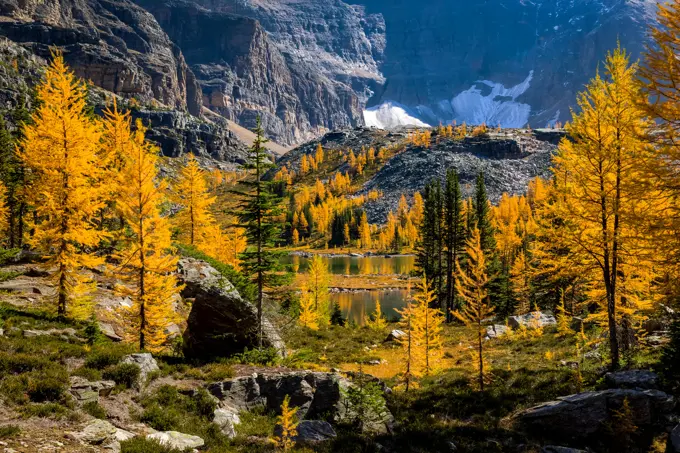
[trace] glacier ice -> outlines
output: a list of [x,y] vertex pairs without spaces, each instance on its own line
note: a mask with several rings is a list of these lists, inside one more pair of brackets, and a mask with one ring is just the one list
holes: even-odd
[[386,101],[379,105],[364,110],[363,115],[366,126],[386,129],[395,128],[401,126],[408,126],[429,127],[430,125],[419,119],[417,113],[413,112],[407,107],[397,102],[391,101]]

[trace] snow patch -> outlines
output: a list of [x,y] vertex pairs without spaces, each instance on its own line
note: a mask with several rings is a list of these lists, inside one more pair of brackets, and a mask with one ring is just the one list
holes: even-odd
[[399,103],[392,101],[387,101],[379,105],[364,110],[363,115],[366,126],[387,129],[405,126],[429,127],[430,125],[422,121],[418,118],[418,114],[412,111],[407,107]]
[[503,84],[485,80],[476,82],[491,87],[491,92],[485,97],[476,85],[454,97],[450,102],[454,115],[455,120],[459,123],[478,124],[485,123],[490,126],[500,125],[505,128],[520,128],[525,126],[528,122],[532,106],[515,101],[528,90],[534,73],[533,69],[524,81],[507,89]]

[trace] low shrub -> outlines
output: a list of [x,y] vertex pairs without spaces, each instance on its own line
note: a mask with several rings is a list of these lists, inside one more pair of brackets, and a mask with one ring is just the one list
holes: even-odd
[[49,418],[60,419],[69,415],[70,410],[64,406],[57,403],[53,403],[37,403],[29,404],[23,407],[22,408],[21,412],[24,417],[32,417]]
[[16,436],[17,435],[21,432],[21,430],[18,426],[9,424],[10,425],[6,425],[0,426],[0,439],[4,439]]
[[89,381],[98,381],[103,379],[102,372],[97,369],[85,367],[81,367],[70,373],[74,376],[78,376],[88,380]]
[[64,368],[60,366],[52,366],[52,367],[34,371],[28,374],[28,380],[26,392],[30,400],[34,402],[61,401],[65,394],[68,381],[68,374]]
[[250,350],[246,348],[243,352],[234,356],[232,360],[236,363],[269,366],[274,366],[279,363],[280,359],[278,352],[275,348],[264,348],[260,350],[256,349]]
[[107,413],[105,409],[96,401],[92,401],[85,403],[82,407],[83,411],[92,416],[99,419],[105,420],[107,417]]
[[45,368],[51,365],[51,362],[46,358],[42,356],[23,353],[0,353],[0,372],[10,374],[17,374]]
[[27,403],[29,400],[27,394],[27,386],[28,382],[27,375],[23,374],[23,375],[14,376],[12,375],[4,377],[0,383],[0,394],[2,394],[4,402],[21,405]]
[[90,354],[86,359],[84,366],[88,368],[93,368],[102,370],[108,367],[118,364],[123,357],[131,352],[130,346],[124,345],[119,345],[109,344],[107,345],[94,348]]
[[132,388],[138,380],[140,373],[139,365],[126,363],[116,365],[110,366],[104,370],[103,375],[104,379],[115,381],[118,385],[124,386],[126,388]]
[[141,421],[154,429],[161,431],[178,430],[181,423],[181,418],[176,409],[170,408],[165,408],[156,403],[153,403],[144,409],[144,411],[141,417]]
[[195,406],[192,411],[196,414],[203,417],[210,419],[212,418],[217,407],[217,403],[214,398],[207,390],[203,388],[199,388],[198,390],[191,400],[193,402],[193,406]]
[[215,382],[216,381],[223,381],[234,377],[234,371],[231,365],[222,363],[213,363],[208,365],[203,368],[203,379],[209,381]]
[[135,438],[120,442],[120,453],[181,453],[179,450],[170,448],[160,444],[158,441],[144,438],[145,437],[133,437]]

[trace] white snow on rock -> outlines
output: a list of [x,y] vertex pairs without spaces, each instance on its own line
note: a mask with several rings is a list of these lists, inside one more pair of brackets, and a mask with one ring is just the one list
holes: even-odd
[[[525,126],[528,122],[532,106],[515,101],[516,99],[528,90],[533,76],[532,70],[526,79],[518,85],[508,88],[501,84],[486,80],[478,81],[477,84],[484,84],[492,90],[485,96],[476,84],[469,89],[460,93],[450,101],[451,109],[458,124],[465,122],[469,124],[478,124],[485,123],[490,126],[500,125],[505,128],[520,128]],[[449,109],[443,101],[438,105],[445,111]]]
[[366,126],[386,129],[395,128],[401,126],[406,126],[429,127],[430,125],[417,118],[417,114],[413,112],[407,107],[399,103],[392,101],[387,101],[379,105],[364,110],[363,114]]

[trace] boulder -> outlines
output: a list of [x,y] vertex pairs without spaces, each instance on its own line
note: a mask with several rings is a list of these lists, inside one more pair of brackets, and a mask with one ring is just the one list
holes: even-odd
[[386,342],[398,341],[399,340],[406,337],[406,333],[400,330],[395,329],[390,332],[386,338],[385,341]]
[[64,337],[68,340],[69,339],[73,339],[77,341],[85,341],[85,340],[77,336],[77,331],[72,328],[56,329],[52,329],[42,330],[23,330],[23,336],[26,338],[30,338],[44,336],[51,336]]
[[527,429],[546,438],[572,440],[584,440],[604,432],[612,421],[613,411],[620,409],[625,398],[629,402],[633,418],[632,422],[640,429],[648,428],[660,421],[673,410],[675,404],[672,396],[657,390],[609,389],[607,390],[587,392],[567,396],[524,410],[515,416],[516,420]]
[[110,323],[98,322],[99,329],[102,334],[113,341],[118,342],[122,341],[124,339],[116,333],[114,328]]
[[551,446],[546,446],[542,448],[541,453],[587,453],[587,451],[578,449],[568,448],[570,447],[555,446],[549,445]]
[[118,429],[106,420],[95,419],[85,424],[85,425],[81,431],[77,433],[71,433],[71,437],[91,445],[100,445],[108,443],[107,441],[111,441],[115,436]]
[[[294,438],[295,442],[302,443],[317,443],[322,442],[336,438],[337,434],[330,423],[326,421],[316,420],[302,420],[297,427],[297,434]],[[274,434],[279,437],[282,433],[282,426],[276,425]]]
[[100,396],[105,396],[109,395],[115,386],[115,381],[96,381],[92,382],[78,376],[70,376],[70,393],[79,404],[84,404],[90,402],[97,402]]
[[201,437],[186,434],[175,431],[166,431],[164,432],[158,432],[146,435],[147,439],[157,440],[162,445],[171,449],[176,449],[182,451],[199,448],[204,446],[204,441]]
[[[347,401],[345,397],[346,391],[354,385],[351,381],[334,373],[304,371],[258,374],[210,384],[207,390],[220,400],[220,407],[234,413],[244,410],[251,410],[258,407],[278,413],[285,396],[289,395],[291,406],[298,408],[298,416],[302,419],[328,418],[340,421],[349,416]],[[388,431],[393,418],[388,410],[381,419],[366,427],[365,430],[378,433]]]
[[552,312],[548,311],[537,311],[522,315],[512,316],[508,318],[508,326],[514,329],[522,327],[529,328],[541,328],[556,324],[556,320]]
[[221,433],[233,439],[236,435],[236,425],[240,424],[240,420],[239,416],[236,412],[226,409],[221,408],[217,408],[214,412],[213,421],[220,429]]
[[136,353],[125,356],[121,361],[121,363],[125,363],[134,364],[140,367],[140,375],[137,383],[137,387],[141,388],[147,381],[148,374],[155,372],[160,370],[156,361],[150,353]]
[[641,389],[659,389],[659,382],[658,375],[653,372],[645,370],[628,370],[626,371],[610,372],[605,375],[605,383],[608,388]]
[[666,453],[680,453],[680,423],[673,428],[668,437],[666,448]]
[[495,325],[487,326],[486,331],[486,338],[491,339],[498,338],[506,334],[508,330],[508,326],[497,324],[493,324]]
[[[184,354],[190,358],[208,358],[218,356],[227,356],[242,352],[246,348],[252,349],[258,347],[257,320],[257,308],[242,298],[232,284],[210,265],[200,260],[187,258],[180,260],[178,267],[179,278],[184,285],[181,296],[193,300],[184,335]],[[283,356],[285,352],[285,346],[278,333],[269,320],[265,318],[263,322],[263,346],[275,348]]]

